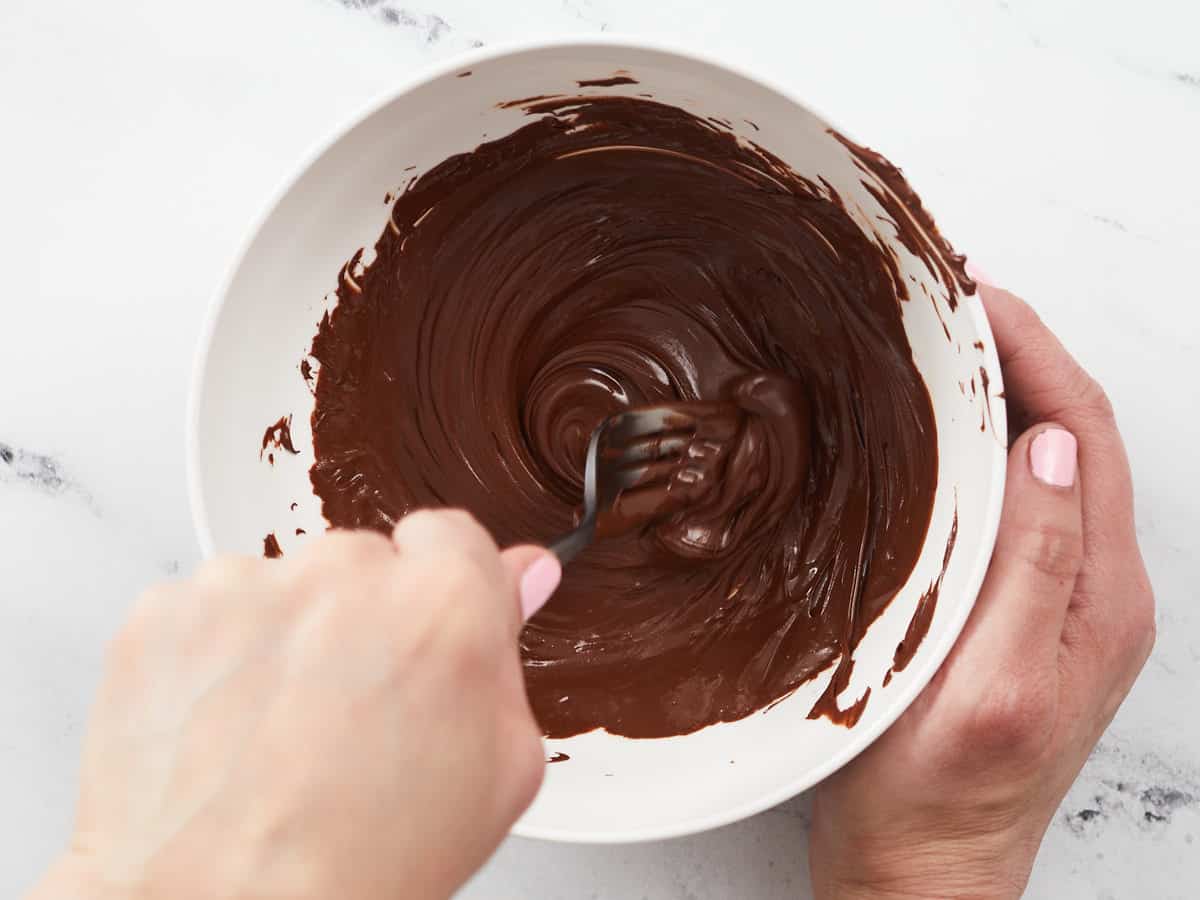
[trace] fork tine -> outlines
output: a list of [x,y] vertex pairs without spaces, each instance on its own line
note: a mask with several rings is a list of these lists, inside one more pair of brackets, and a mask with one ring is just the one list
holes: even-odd
[[694,437],[689,433],[671,432],[657,432],[648,436],[636,439],[627,444],[616,446],[607,446],[602,452],[606,464],[621,467],[655,460],[681,456],[687,449]]
[[634,467],[623,468],[614,473],[611,485],[622,492],[631,488],[642,488],[667,481],[679,467],[678,461],[673,459],[665,459]]
[[643,407],[617,414],[609,419],[605,429],[609,444],[623,443],[659,432],[684,431],[694,429],[701,418],[726,409],[726,404],[708,401],[690,401],[669,405]]
[[666,407],[650,407],[622,413],[611,418],[607,423],[606,434],[609,443],[624,443],[659,432],[681,430],[694,427],[696,417],[683,414],[678,409]]

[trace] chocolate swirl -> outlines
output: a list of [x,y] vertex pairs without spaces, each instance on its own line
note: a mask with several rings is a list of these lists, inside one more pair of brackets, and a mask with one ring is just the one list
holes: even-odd
[[[599,727],[634,738],[673,735],[740,718],[778,699],[842,657],[843,682],[855,644],[907,578],[919,554],[931,512],[937,468],[933,409],[904,334],[896,263],[854,223],[831,188],[798,175],[771,154],[679,109],[652,102],[614,97],[541,99],[526,104],[534,120],[508,136],[443,161],[397,198],[371,264],[346,266],[334,310],[322,320],[311,353],[320,363],[312,421],[316,457],[310,476],[331,524],[386,529],[413,507],[451,505],[471,509],[502,543],[549,540],[571,528],[580,502],[584,453],[591,431],[605,416],[642,404],[706,402],[698,486],[669,517],[601,539],[569,567],[557,596],[527,625],[521,643],[530,700],[547,735],[566,736]],[[821,712],[854,717],[826,697]]]

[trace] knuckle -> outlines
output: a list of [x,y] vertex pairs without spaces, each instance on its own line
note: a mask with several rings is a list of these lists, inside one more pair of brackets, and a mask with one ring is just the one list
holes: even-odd
[[495,669],[495,665],[498,653],[497,642],[497,627],[492,623],[484,622],[480,617],[461,617],[457,625],[449,629],[455,651],[454,655],[459,671],[468,677],[468,681],[490,678]]
[[1138,668],[1148,660],[1153,651],[1157,638],[1157,624],[1152,614],[1136,632],[1139,650],[1138,655]]
[[453,532],[462,525],[465,514],[461,510],[453,509],[432,509],[427,508],[416,510],[406,515],[401,521],[398,527],[402,531],[415,533],[420,532],[439,535]]
[[1047,368],[1044,384],[1036,391],[1044,395],[1043,400],[1069,418],[1072,414],[1105,423],[1114,419],[1113,404],[1104,389],[1061,345],[1034,309],[1024,300],[1011,295],[1011,329],[1015,342],[1020,349],[1017,355],[1040,360],[1058,360],[1057,364]]
[[148,644],[152,642],[161,626],[161,609],[167,599],[171,589],[163,585],[150,588],[141,594],[128,615],[109,641],[107,649],[107,656],[110,662],[120,663],[139,656]]
[[414,511],[405,517],[398,526],[398,532],[402,535],[419,533],[423,536],[443,539],[450,545],[462,548],[474,548],[489,547],[494,550],[495,546],[491,536],[475,517],[465,510],[456,508],[426,509]]
[[1070,394],[1075,408],[1097,421],[1108,422],[1115,420],[1115,412],[1110,397],[1101,385],[1082,368],[1076,368]]
[[1022,534],[1018,544],[1018,554],[1036,573],[1058,582],[1073,581],[1079,573],[1083,562],[1084,552],[1082,535],[1080,529],[1052,522],[1042,522]]
[[1024,299],[1005,291],[1004,295],[1008,302],[1007,318],[1009,322],[1008,329],[1018,356],[1049,358],[1056,358],[1061,351],[1056,338],[1033,306]]
[[966,736],[968,745],[983,751],[1018,759],[1035,759],[1048,746],[1056,715],[1055,679],[1047,677],[1031,677],[1027,674],[999,679],[989,686],[978,700],[971,714]]
[[197,570],[195,578],[199,583],[224,586],[241,584],[253,577],[261,561],[247,556],[216,556],[203,562]]
[[401,533],[414,532],[433,529],[437,528],[439,513],[443,511],[425,508],[421,508],[407,513],[401,518],[396,527],[396,531]]
[[465,534],[486,534],[476,519],[466,510],[458,508],[451,508],[442,510],[435,514],[440,522],[452,530],[459,531]]
[[431,617],[438,623],[434,633],[444,652],[455,658],[469,658],[495,655],[495,632],[500,630],[500,624],[487,614],[479,599],[488,588],[488,583],[476,562],[470,558],[456,553],[441,553],[422,559],[410,578],[411,592],[419,604],[435,612]]
[[389,541],[378,533],[366,531],[332,530],[313,542],[304,550],[300,560],[300,569],[305,575],[323,574],[344,565],[363,565],[393,552]]
[[1067,651],[1077,660],[1088,661],[1086,665],[1095,665],[1096,661],[1103,660],[1111,656],[1109,648],[1112,643],[1104,620],[1091,612],[1093,602],[1088,592],[1076,592],[1071,602],[1079,614],[1067,615],[1063,625],[1062,642]]
[[497,662],[502,656],[503,651],[498,642],[497,629],[481,618],[454,612],[427,621],[413,652],[440,673],[440,677],[455,685],[461,690],[472,691],[487,690],[496,680]]
[[487,573],[476,559],[458,548],[447,547],[425,557],[422,564],[428,573],[429,580],[436,586],[436,591],[456,606],[461,606],[458,599],[472,596],[485,589],[488,583]]
[[496,573],[487,563],[486,558],[472,552],[467,548],[453,544],[447,544],[424,556],[420,562],[425,578],[431,585],[432,592],[457,608],[477,606],[472,601],[497,585]]
[[1017,328],[1026,333],[1043,331],[1047,330],[1043,321],[1032,305],[1022,298],[1005,290],[1004,295],[1009,300],[1012,310],[1012,316]]
[[511,767],[511,778],[517,806],[524,809],[537,793],[542,783],[546,767],[543,746],[540,734],[532,724],[524,730],[526,737],[519,741]]
[[1147,579],[1143,576],[1142,583],[1134,592],[1130,609],[1129,645],[1132,649],[1135,663],[1139,669],[1150,656],[1157,638],[1157,627],[1153,591]]

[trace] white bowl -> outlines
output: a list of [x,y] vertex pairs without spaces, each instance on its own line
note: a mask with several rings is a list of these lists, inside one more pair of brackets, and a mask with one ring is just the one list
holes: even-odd
[[[828,123],[777,86],[700,56],[625,38],[582,42],[544,42],[483,50],[454,60],[396,89],[332,134],[287,183],[252,231],[213,307],[201,341],[192,390],[188,435],[189,479],[195,520],[203,551],[261,554],[266,533],[275,532],[287,554],[326,527],[306,473],[313,459],[309,419],[314,399],[298,371],[321,315],[332,301],[338,269],[360,247],[372,248],[386,221],[385,194],[448,156],[509,132],[529,120],[520,110],[497,108],[505,100],[577,90],[576,81],[628,70],[639,83],[582,91],[611,94],[648,94],[698,114],[722,118],[810,178],[820,175],[838,191],[862,228],[896,247],[904,275],[924,284],[935,302],[924,302],[916,284],[902,315],[915,358],[932,396],[938,432],[939,482],[926,545],[906,586],[859,644],[853,681],[842,696],[844,706],[870,686],[872,693],[861,720],[852,729],[805,717],[830,675],[828,671],[767,711],[678,738],[633,741],[600,731],[549,743],[546,750],[567,752],[571,761],[548,766],[543,790],[515,829],[518,834],[567,841],[636,841],[693,833],[747,817],[805,790],[852,759],[897,718],[933,676],[969,615],[991,554],[1003,496],[1006,424],[1000,370],[979,298],[967,296],[954,314],[947,311],[946,290],[920,261],[894,242],[894,232],[844,146],[827,133]],[[957,507],[959,532],[929,633],[908,668],[881,685],[920,596],[941,571],[949,528]],[[258,458],[264,427],[290,413],[298,457],[276,451],[274,467]],[[983,396],[979,368],[987,371],[991,396]],[[935,304],[951,333],[947,341]]]

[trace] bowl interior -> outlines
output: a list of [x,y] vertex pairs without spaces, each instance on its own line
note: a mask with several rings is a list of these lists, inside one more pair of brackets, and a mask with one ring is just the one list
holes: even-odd
[[[990,556],[1003,489],[1006,425],[999,367],[979,300],[969,295],[952,312],[945,287],[922,261],[898,244],[888,215],[862,183],[868,178],[819,116],[772,87],[713,63],[664,49],[615,41],[531,46],[476,54],[399,92],[336,137],[287,188],[249,241],[212,316],[194,384],[189,463],[196,519],[204,551],[261,554],[266,533],[273,532],[287,555],[326,527],[306,473],[313,460],[309,419],[314,399],[299,371],[319,319],[332,302],[339,268],[362,246],[368,259],[386,220],[385,194],[401,192],[408,180],[452,154],[469,150],[528,121],[522,111],[497,106],[507,100],[556,93],[644,95],[731,123],[735,132],[762,145],[809,178],[822,177],[839,193],[863,230],[895,248],[913,299],[902,304],[904,324],[919,368],[930,390],[938,429],[939,483],[925,550],[906,586],[861,642],[843,705],[870,687],[872,694],[861,720],[851,729],[805,718],[828,679],[828,672],[765,712],[682,737],[633,741],[598,731],[548,745],[571,760],[550,766],[540,796],[516,828],[519,833],[565,840],[634,840],[677,835],[723,824],[770,806],[812,785],[854,756],[899,715],[936,670],[966,619]],[[921,595],[940,574],[950,525],[957,510],[959,529],[929,633],[909,667],[881,684]],[[273,465],[259,455],[265,427],[289,414],[297,455],[275,450]],[[576,81],[609,77],[619,70],[630,74],[638,83],[578,89]]]

